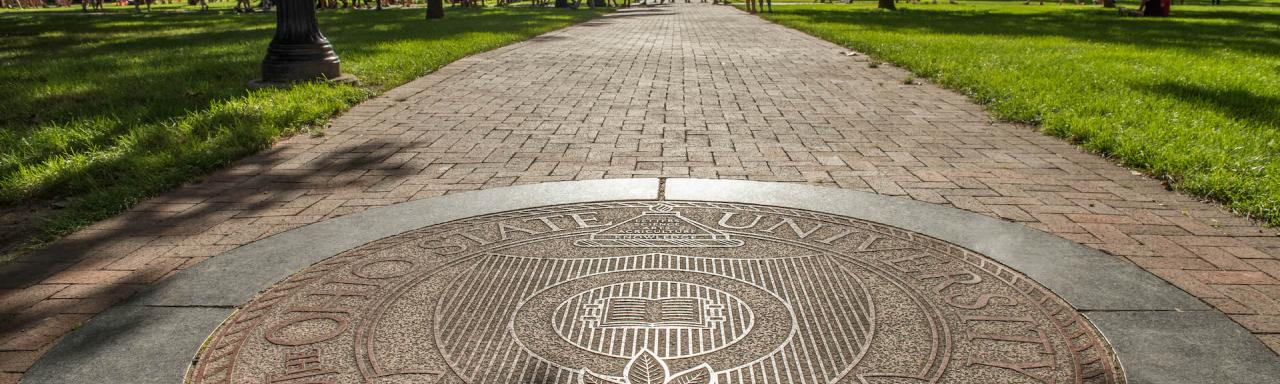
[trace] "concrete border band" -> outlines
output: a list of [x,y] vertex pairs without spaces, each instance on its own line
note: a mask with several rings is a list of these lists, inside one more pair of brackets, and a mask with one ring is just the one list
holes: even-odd
[[549,205],[622,200],[697,200],[757,204],[809,210],[873,221],[934,237],[985,255],[1024,274],[1056,293],[1090,319],[1113,347],[1129,383],[1212,382],[1217,383],[1280,383],[1280,359],[1253,335],[1215,309],[1128,262],[1032,228],[949,207],[855,191],[782,183],[689,179],[614,179],[536,184],[462,193],[381,207],[287,231],[232,250],[197,265],[94,318],[64,338],[25,374],[22,383],[178,383],[205,338],[241,304],[300,269],[360,245],[418,228],[474,216]]

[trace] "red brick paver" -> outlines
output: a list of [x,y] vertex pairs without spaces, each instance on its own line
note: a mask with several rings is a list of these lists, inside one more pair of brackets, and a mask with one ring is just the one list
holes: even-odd
[[930,85],[903,85],[906,72],[886,66],[871,69],[863,56],[847,56],[842,48],[722,6],[681,5],[624,12],[463,60],[358,106],[332,122],[323,136],[297,136],[202,180],[143,203],[128,212],[75,233],[0,270],[0,383],[13,382],[61,335],[144,286],[226,250],[292,228],[373,207],[461,191],[549,181],[634,177],[728,178],[809,183],[902,196],[1020,222],[1127,259],[1208,302],[1250,329],[1274,350],[1280,350],[1280,240],[1277,231],[1166,188],[1162,184],[1024,126],[996,122],[965,97]]

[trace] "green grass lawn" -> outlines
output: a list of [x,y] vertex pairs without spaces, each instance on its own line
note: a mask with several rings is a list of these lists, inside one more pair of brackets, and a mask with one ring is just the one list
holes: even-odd
[[[141,199],[200,176],[239,157],[261,150],[280,137],[318,123],[370,96],[430,72],[454,60],[595,17],[606,11],[533,8],[448,9],[446,19],[426,21],[425,8],[319,12],[320,25],[342,58],[344,70],[361,78],[361,86],[312,84],[286,89],[248,90],[245,83],[255,77],[274,28],[274,14],[236,14],[228,12],[191,12],[195,7],[169,7],[170,11],[143,13],[112,6],[103,14],[81,14],[78,7],[72,9],[0,12],[0,179],[0,204],[26,204],[65,201],[66,205],[45,226],[43,241],[118,212]],[[213,5],[226,8],[230,1]]]
[[[1171,18],[1120,17],[1114,10],[1093,6],[1023,5],[1019,2],[964,2],[960,5],[899,3],[899,11],[881,11],[871,2],[825,5],[785,5],[761,16],[892,63],[946,86],[967,93],[1001,119],[1036,124],[1049,133],[1072,140],[1199,196],[1220,201],[1239,212],[1280,225],[1280,2],[1236,2],[1226,0],[1224,6],[1174,5]],[[1122,7],[1136,8],[1136,1],[1121,2]]]

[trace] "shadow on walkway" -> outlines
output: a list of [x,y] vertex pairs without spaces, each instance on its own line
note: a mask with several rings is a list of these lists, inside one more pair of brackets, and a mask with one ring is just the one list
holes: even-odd
[[[27,288],[38,282],[60,292],[75,291],[64,300],[33,300],[39,304],[29,308],[1,308],[0,321],[0,334],[13,335],[15,331],[24,333],[6,341],[5,349],[34,350],[41,347],[34,339],[57,328],[65,328],[59,335],[95,313],[100,312],[180,269],[245,243],[280,232],[261,228],[246,233],[257,238],[229,241],[227,245],[207,245],[189,242],[209,236],[210,229],[231,219],[270,217],[273,210],[296,211],[307,207],[296,202],[303,201],[314,204],[315,200],[299,198],[315,190],[364,189],[371,185],[358,177],[371,169],[391,178],[415,174],[418,170],[402,168],[400,163],[378,167],[393,151],[378,151],[389,143],[384,140],[373,140],[340,152],[328,152],[293,170],[272,169],[290,159],[279,146],[238,162],[230,168],[143,203],[131,210],[67,237],[0,267],[0,289]],[[145,246],[158,247],[164,251],[134,257]],[[187,202],[190,207],[176,212],[161,208],[168,202],[180,207]],[[281,223],[295,228],[310,222]],[[196,254],[182,254],[177,251],[184,248]],[[58,317],[65,314],[76,314],[69,319]]]

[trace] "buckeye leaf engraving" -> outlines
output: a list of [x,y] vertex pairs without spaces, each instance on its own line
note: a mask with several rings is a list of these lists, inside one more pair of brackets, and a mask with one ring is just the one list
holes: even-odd
[[581,384],[623,384],[611,379],[607,378],[594,373],[587,369],[584,369],[581,379]]
[[666,384],[712,384],[713,375],[712,371],[706,363],[680,374],[666,382]]
[[647,350],[644,350],[629,362],[625,370],[628,384],[665,384],[667,376],[667,368],[663,362]]
[[651,352],[647,350],[643,350],[628,362],[623,371],[623,377],[616,377],[597,374],[585,368],[580,371],[579,384],[716,384],[716,379],[714,372],[708,364],[704,363],[686,371],[670,375],[669,367]]

